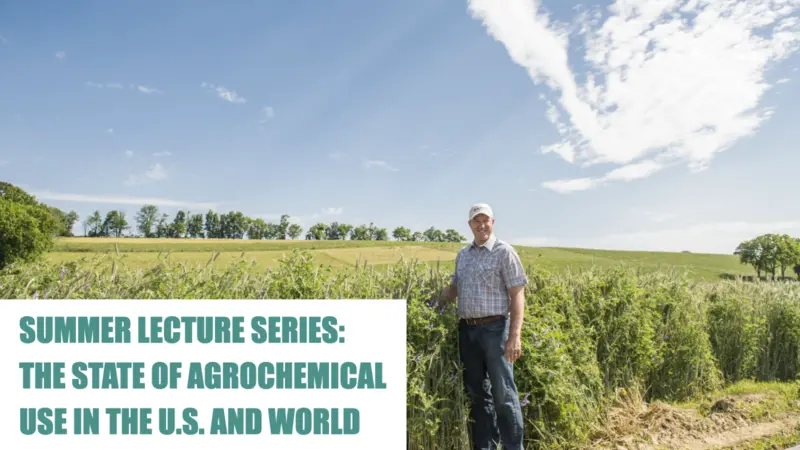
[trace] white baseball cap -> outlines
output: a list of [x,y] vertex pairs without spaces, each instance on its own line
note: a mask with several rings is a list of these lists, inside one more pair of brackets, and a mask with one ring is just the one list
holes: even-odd
[[493,212],[491,208],[488,204],[484,203],[478,203],[473,205],[470,209],[469,214],[469,220],[472,220],[476,215],[481,214],[486,214],[489,218],[493,218]]

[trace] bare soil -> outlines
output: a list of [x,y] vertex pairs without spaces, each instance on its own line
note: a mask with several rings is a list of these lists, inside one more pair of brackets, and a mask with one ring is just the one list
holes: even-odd
[[637,398],[623,394],[610,414],[602,430],[598,430],[592,448],[622,450],[664,450],[668,449],[697,450],[728,449],[777,434],[800,426],[800,404],[792,411],[773,416],[769,413],[758,419],[751,419],[750,411],[758,408],[764,397],[758,394],[731,396],[719,400],[710,408],[710,412],[706,417],[694,409],[682,408],[658,402],[648,405]]

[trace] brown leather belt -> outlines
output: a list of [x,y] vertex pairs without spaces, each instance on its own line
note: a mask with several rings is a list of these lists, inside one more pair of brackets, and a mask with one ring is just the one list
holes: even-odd
[[482,325],[498,320],[506,318],[504,315],[494,315],[480,318],[468,318],[460,319],[465,323],[472,326],[478,325]]

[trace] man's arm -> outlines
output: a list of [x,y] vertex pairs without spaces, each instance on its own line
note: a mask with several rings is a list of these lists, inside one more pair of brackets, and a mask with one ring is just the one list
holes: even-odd
[[517,337],[521,336],[521,330],[523,322],[524,314],[525,297],[524,292],[524,286],[519,286],[517,287],[513,287],[508,290],[509,294],[509,306],[511,319],[510,328],[510,336]]
[[526,275],[519,256],[512,248],[505,259],[501,273],[508,289],[509,299],[509,307],[511,319],[509,337],[506,344],[505,353],[506,358],[512,362],[518,359],[521,354],[521,329],[523,324],[524,314],[525,296],[524,289],[528,282]]
[[437,302],[439,305],[444,299],[444,303],[448,303],[456,298],[458,294],[457,287],[457,269],[459,257],[461,255],[457,255],[455,263],[455,267],[453,273],[451,277],[450,284],[446,287],[443,290],[440,294],[440,298]]

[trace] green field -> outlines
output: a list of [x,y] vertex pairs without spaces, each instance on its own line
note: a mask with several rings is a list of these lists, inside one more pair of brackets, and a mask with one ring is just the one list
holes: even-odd
[[[754,272],[732,255],[616,251],[566,248],[517,247],[531,280],[526,296],[522,359],[514,364],[526,427],[526,448],[537,449],[749,449],[786,448],[800,441],[800,282],[747,280]],[[433,308],[429,302],[448,282],[455,256],[463,244],[380,241],[277,241],[108,238],[61,238],[44,260],[0,271],[0,298],[171,299],[219,298],[236,299],[402,298],[407,300],[407,410],[409,449],[468,449],[468,405],[458,372],[457,321],[453,304],[447,309]]]
[[[723,274],[751,272],[732,256],[518,247],[531,281],[526,297],[522,358],[514,364],[526,428],[526,448],[533,449],[741,449],[786,448],[800,441],[800,282],[725,280]],[[407,299],[407,423],[410,450],[460,450],[468,447],[468,404],[458,372],[457,321],[453,304],[447,309],[433,308],[429,302],[446,285],[459,244],[356,242],[215,241],[63,238],[45,260],[0,271],[0,298],[214,299],[399,298]],[[104,259],[100,266],[76,261],[83,257]],[[251,266],[234,263],[243,257],[256,262]],[[169,253],[169,261],[191,264],[157,264]],[[219,250],[214,266],[205,264]],[[428,266],[413,263],[414,259],[427,261]]]
[[[412,259],[450,269],[458,251],[464,244],[384,241],[304,241],[185,239],[92,238],[59,238],[47,258],[53,262],[62,263],[96,255],[121,253],[124,264],[138,268],[150,267],[167,258],[169,262],[179,264],[204,265],[216,255],[214,266],[222,268],[242,259],[254,262],[253,269],[260,270],[276,267],[280,258],[289,254],[295,249],[309,250],[317,262],[336,268],[364,264],[380,266]],[[732,255],[597,250],[585,249],[516,246],[525,266],[534,266],[558,273],[585,271],[593,267],[599,268],[626,267],[650,271],[665,269],[684,271],[692,280],[713,281],[726,276],[753,276],[750,266],[743,265]]]

